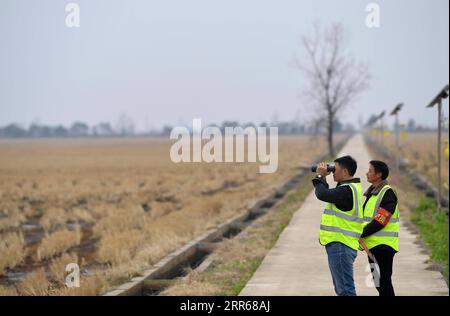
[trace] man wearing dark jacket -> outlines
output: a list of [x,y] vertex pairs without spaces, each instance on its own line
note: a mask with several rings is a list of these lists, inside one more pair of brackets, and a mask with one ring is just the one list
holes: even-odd
[[[369,170],[366,175],[368,182],[372,184],[363,195],[367,197],[363,206],[365,224],[361,238],[364,242],[377,261],[378,267],[374,267],[373,272],[376,287],[380,296],[393,296],[395,295],[391,280],[393,263],[393,258],[398,249],[399,218],[397,197],[394,191],[386,180],[389,174],[389,169],[385,162],[373,160],[369,165]],[[373,264],[373,262],[369,257],[369,262]]]
[[326,202],[322,215],[319,239],[320,244],[324,246],[327,254],[329,267],[331,274],[335,291],[338,296],[355,296],[356,294],[353,273],[353,265],[357,255],[357,251],[359,247],[359,239],[363,229],[362,194],[361,183],[359,178],[353,178],[357,168],[357,162],[350,156],[344,156],[335,160],[335,169],[333,173],[333,177],[337,184],[336,188],[330,188],[325,178],[329,174],[326,163],[320,163],[317,167],[317,175],[313,182],[315,189],[315,194],[319,200]]

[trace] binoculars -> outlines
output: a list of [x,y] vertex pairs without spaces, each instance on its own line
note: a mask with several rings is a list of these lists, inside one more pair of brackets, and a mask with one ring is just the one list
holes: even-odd
[[[332,165],[327,164],[327,172],[335,172],[335,167],[336,166]],[[312,166],[311,169],[312,172],[316,172],[317,170],[317,166]]]

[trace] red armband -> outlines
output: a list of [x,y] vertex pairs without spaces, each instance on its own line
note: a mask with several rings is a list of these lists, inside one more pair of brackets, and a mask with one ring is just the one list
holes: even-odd
[[374,219],[375,220],[382,225],[385,226],[387,225],[389,221],[393,214],[381,207],[379,207],[375,216]]

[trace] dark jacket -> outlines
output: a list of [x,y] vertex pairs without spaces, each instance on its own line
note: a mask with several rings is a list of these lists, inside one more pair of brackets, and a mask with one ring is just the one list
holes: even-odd
[[359,183],[361,178],[354,178],[346,181],[338,182],[336,188],[330,189],[328,184],[325,178],[319,178],[315,177],[312,181],[315,188],[315,194],[318,199],[322,201],[332,203],[336,205],[340,210],[345,211],[351,211],[353,208],[353,196],[351,188],[348,186],[341,186],[342,184],[351,183]]

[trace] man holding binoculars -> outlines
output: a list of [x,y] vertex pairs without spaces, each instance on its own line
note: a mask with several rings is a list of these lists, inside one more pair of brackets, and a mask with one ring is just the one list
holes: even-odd
[[[315,188],[316,197],[320,200],[326,202],[325,208],[322,216],[320,228],[320,236],[319,240],[321,245],[325,246],[328,258],[328,262],[331,273],[335,291],[338,296],[355,296],[356,292],[353,275],[353,264],[356,258],[359,247],[359,239],[363,230],[362,191],[360,178],[353,178],[357,168],[357,162],[350,156],[344,156],[334,160],[335,166],[329,166],[323,162],[318,164],[316,168],[312,167],[312,171],[317,173],[315,178],[312,181]],[[337,184],[336,188],[330,189],[325,178],[333,171],[333,179]]]

